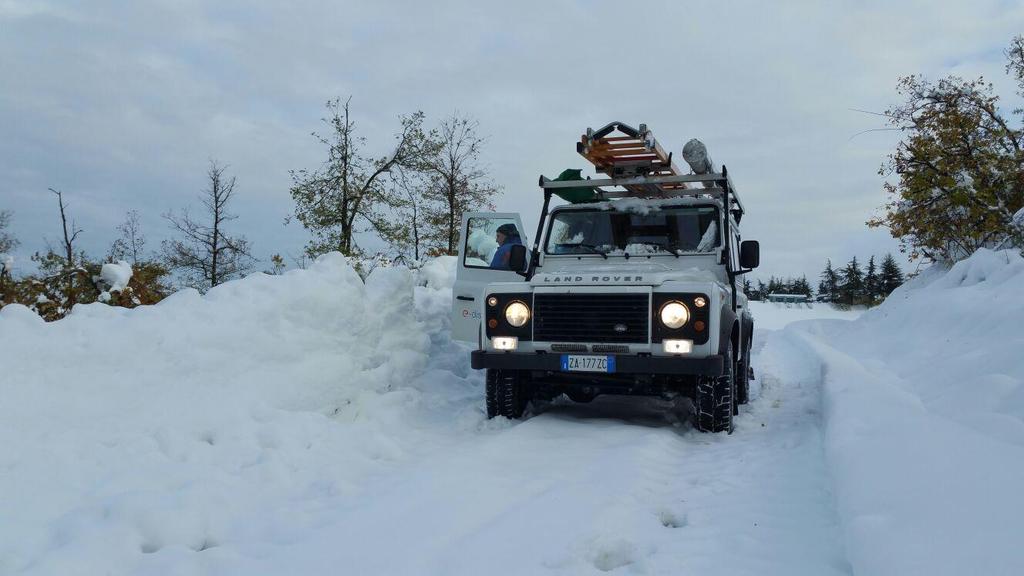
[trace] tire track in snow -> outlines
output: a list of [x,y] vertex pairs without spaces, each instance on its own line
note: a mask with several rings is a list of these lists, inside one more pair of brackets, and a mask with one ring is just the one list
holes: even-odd
[[342,568],[349,573],[428,574],[584,574],[605,572],[651,574],[849,574],[823,454],[820,407],[820,374],[779,331],[757,334],[766,341],[754,358],[762,394],[741,412],[734,435],[703,435],[665,415],[664,403],[634,399],[605,398],[588,405],[557,404],[528,420],[505,428],[485,429],[411,459],[334,513],[336,520],[308,539],[274,555],[269,569],[316,573]]

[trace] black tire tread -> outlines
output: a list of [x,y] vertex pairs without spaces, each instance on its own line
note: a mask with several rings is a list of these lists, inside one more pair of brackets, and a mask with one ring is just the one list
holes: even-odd
[[496,417],[498,415],[497,386],[498,370],[492,369],[487,369],[485,377],[485,397],[487,417],[489,419]]
[[517,419],[521,418],[527,406],[529,399],[527,393],[527,388],[524,384],[520,375],[514,371],[508,371],[488,370],[486,378],[486,405],[488,418],[493,418],[497,416],[503,416],[510,419]]
[[736,389],[736,401],[737,405],[746,405],[749,401],[749,395],[750,351],[751,345],[748,341],[743,348],[743,357],[737,364],[737,371],[735,375],[737,384]]
[[732,343],[727,346],[724,362],[726,373],[717,377],[699,377],[697,382],[696,397],[694,403],[696,414],[696,427],[703,432],[732,432],[733,426],[734,404],[734,376],[735,366],[733,362]]

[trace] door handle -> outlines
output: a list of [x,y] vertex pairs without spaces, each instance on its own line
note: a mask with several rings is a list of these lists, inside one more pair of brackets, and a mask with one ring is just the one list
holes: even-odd
[[456,299],[464,301],[475,301],[474,297],[458,295],[457,297],[456,295]]

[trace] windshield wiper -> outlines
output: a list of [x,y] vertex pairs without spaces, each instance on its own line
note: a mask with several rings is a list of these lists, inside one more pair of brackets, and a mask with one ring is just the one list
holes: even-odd
[[[595,245],[579,243],[580,244],[570,243],[560,243],[555,245],[559,248],[565,247],[574,249],[577,248],[582,248],[586,249],[588,253],[601,255],[604,259],[608,259],[608,255],[603,251],[599,250]],[[574,253],[567,253],[570,254],[576,254]],[[559,253],[562,254],[567,254],[565,253]]]
[[603,251],[599,250],[595,245],[587,244],[571,244],[570,246],[576,247],[580,247],[588,249],[589,253],[598,254],[602,256],[606,260],[608,259],[608,255]]

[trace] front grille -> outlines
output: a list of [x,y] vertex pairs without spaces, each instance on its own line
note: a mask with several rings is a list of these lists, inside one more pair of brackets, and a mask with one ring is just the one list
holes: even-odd
[[648,294],[541,294],[534,294],[534,340],[552,342],[638,343],[648,343],[649,299]]
[[592,351],[596,353],[629,353],[629,346],[622,344],[596,344],[592,346]]
[[585,344],[567,343],[553,343],[550,348],[554,352],[587,352],[588,348]]

